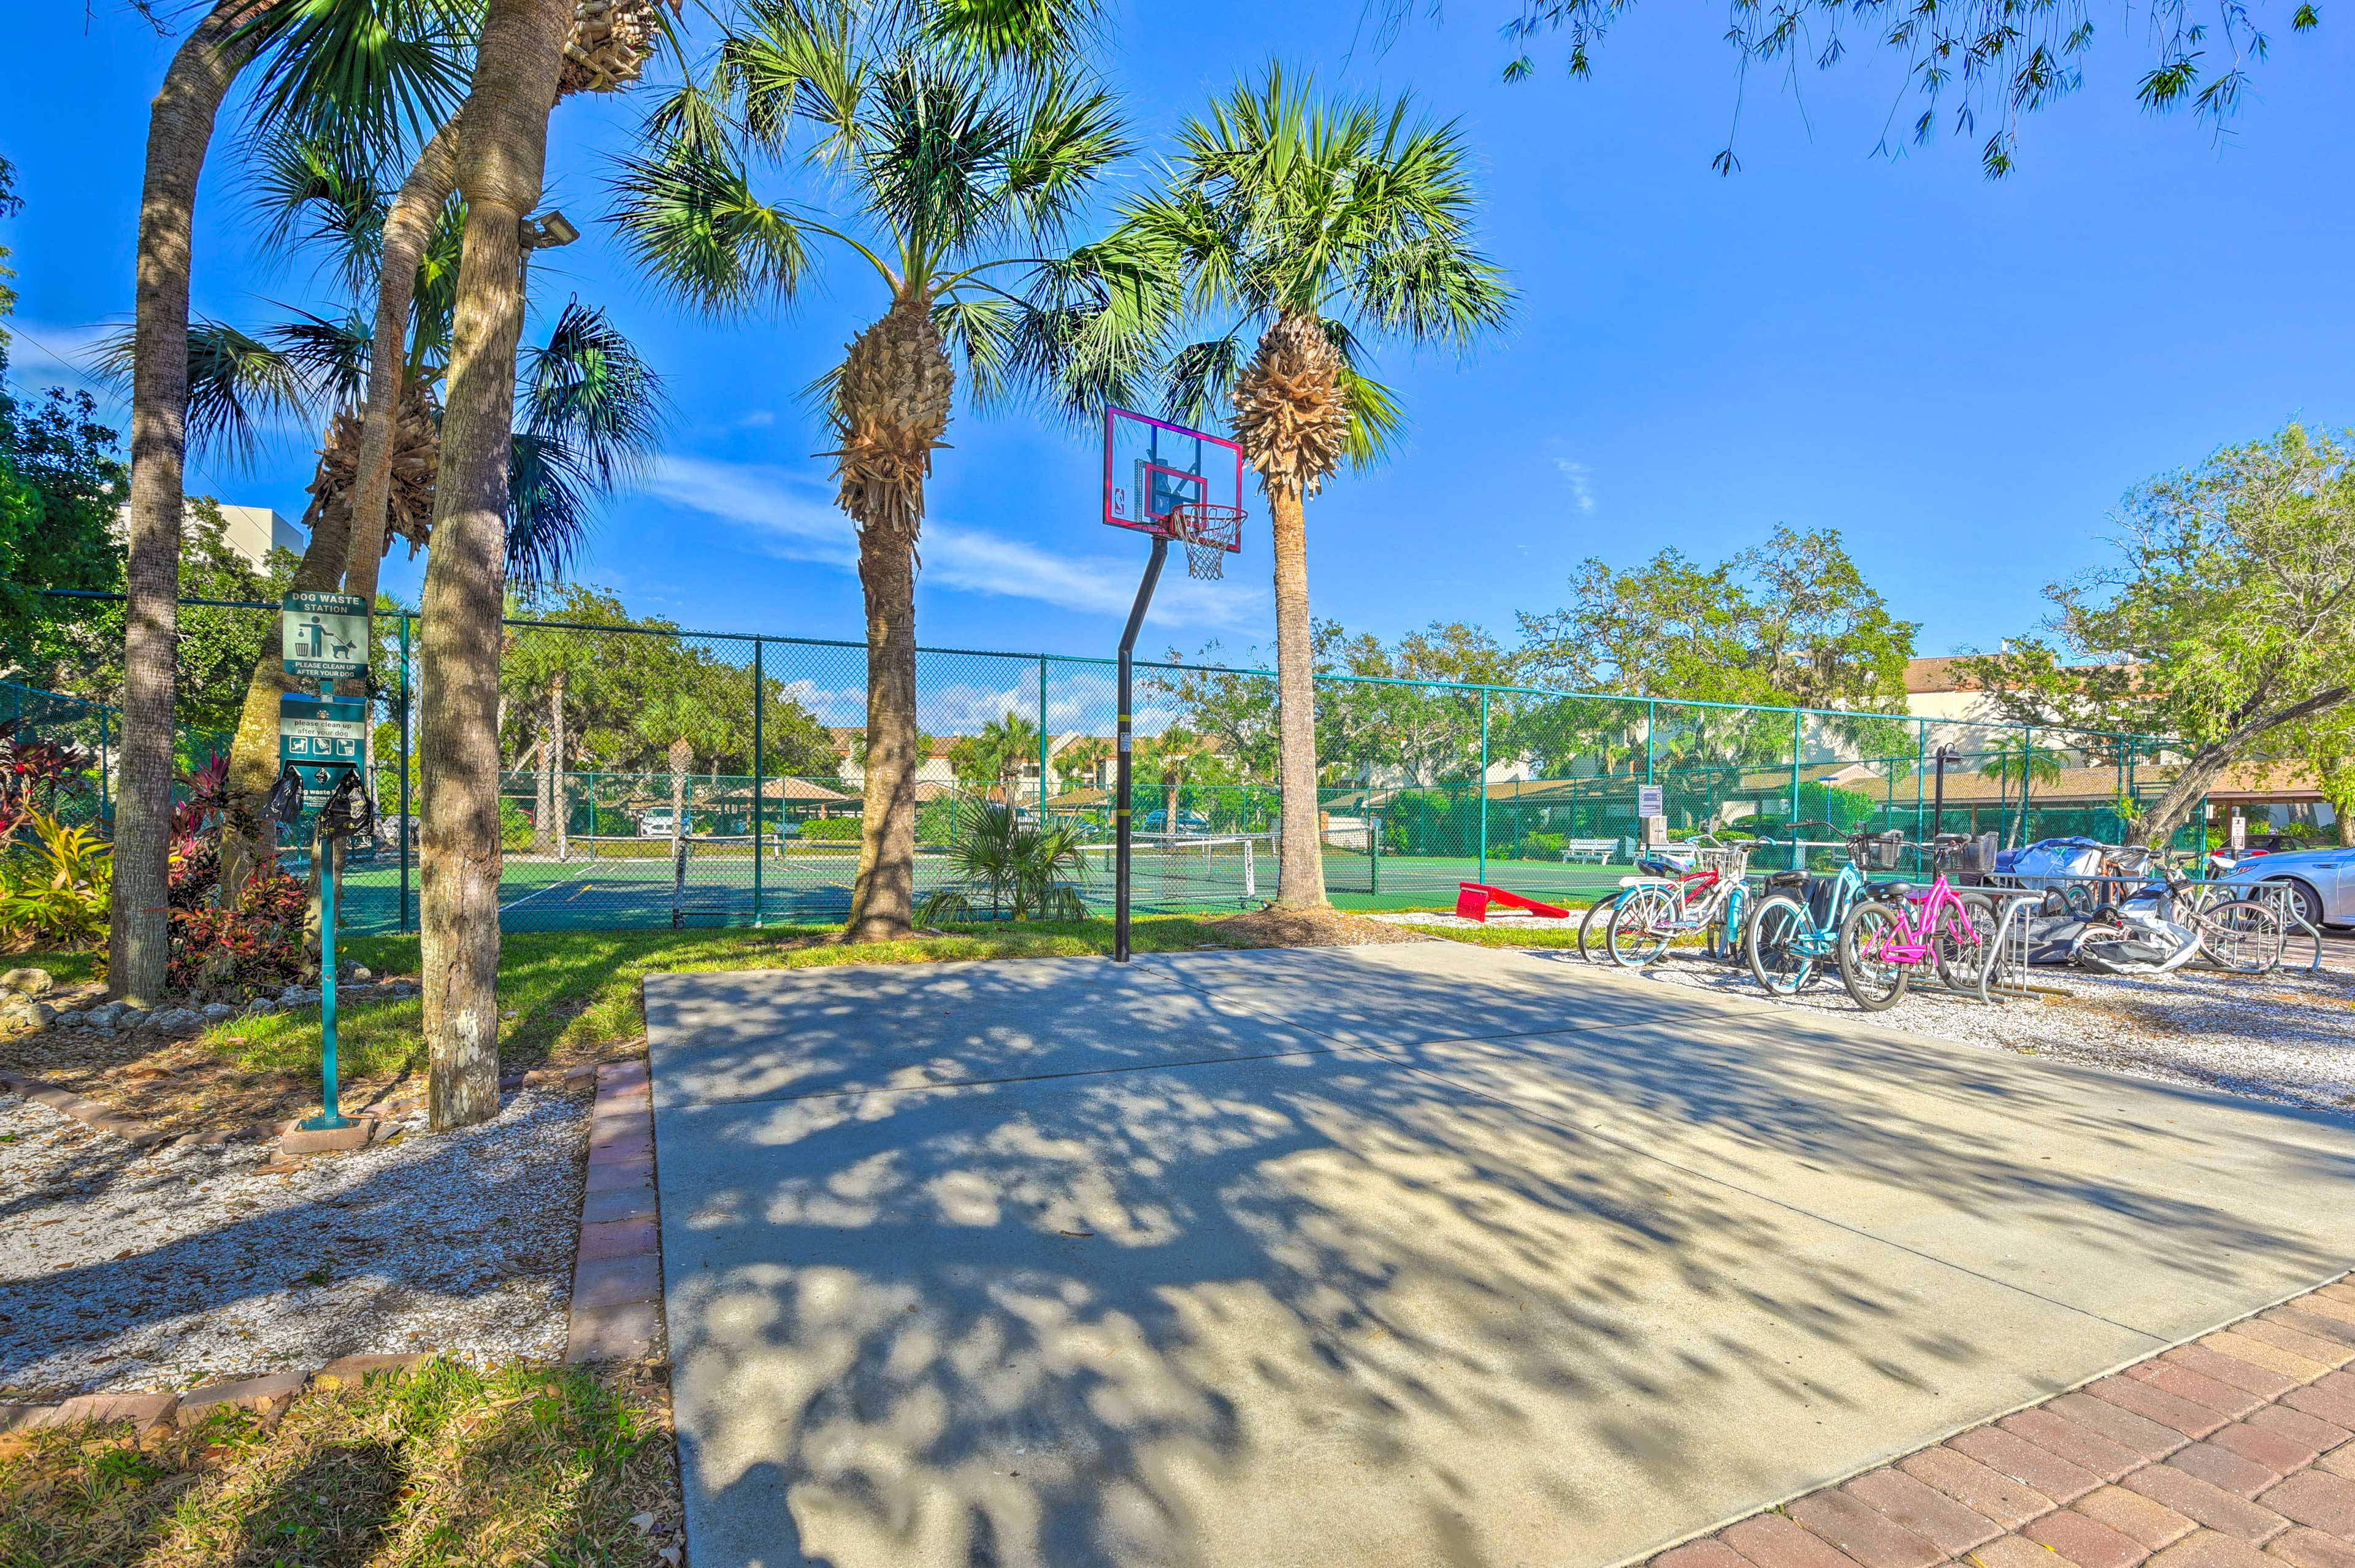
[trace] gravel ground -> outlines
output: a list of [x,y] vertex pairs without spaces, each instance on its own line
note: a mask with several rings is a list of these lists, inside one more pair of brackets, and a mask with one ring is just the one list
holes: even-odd
[[591,1094],[585,1088],[549,1086],[519,1090],[493,1122],[454,1135],[424,1136],[421,1112],[393,1138],[350,1154],[284,1160],[264,1145],[165,1145],[146,1152],[22,1097],[0,1091],[0,1393],[45,1397],[105,1390],[173,1388],[317,1365],[343,1354],[443,1350],[481,1363],[560,1359],[566,1341],[570,1274],[583,1178]]
[[[2258,978],[2205,970],[2140,978],[2102,976],[2058,967],[2036,969],[2032,984],[2067,991],[2066,997],[1984,1005],[1929,988],[1913,991],[1879,1017],[1891,1029],[1985,1048],[2050,1056],[2170,1082],[2223,1090],[2278,1103],[2342,1111],[2355,1107],[2355,974],[2329,968],[2316,974],[2286,968]],[[1657,982],[1773,1000],[1744,968],[1696,956],[1674,955],[1644,972]],[[1832,971],[1782,1005],[1861,1016]],[[1452,916],[1380,917],[1400,924],[1468,925]],[[1530,948],[1530,955],[1580,965],[1575,950]],[[1561,922],[1528,922],[1558,932]]]

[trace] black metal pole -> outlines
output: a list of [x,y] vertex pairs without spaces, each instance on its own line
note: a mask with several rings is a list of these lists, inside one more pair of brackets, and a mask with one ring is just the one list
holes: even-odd
[[1130,960],[1132,752],[1132,678],[1134,648],[1167,553],[1167,539],[1156,534],[1152,540],[1151,553],[1119,645],[1115,766],[1115,872],[1114,959],[1121,964]]

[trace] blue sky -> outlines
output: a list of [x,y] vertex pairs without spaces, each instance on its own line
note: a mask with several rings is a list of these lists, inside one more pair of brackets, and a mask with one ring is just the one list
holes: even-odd
[[[2281,37],[2230,133],[2134,108],[2140,27],[2106,15],[2083,92],[2028,122],[2020,172],[1986,182],[1970,141],[1877,155],[1901,83],[1891,62],[1864,52],[1788,91],[1754,74],[1743,107],[1739,175],[1711,173],[1736,98],[1717,8],[1651,0],[1612,36],[1592,80],[1570,81],[1550,48],[1537,80],[1503,86],[1493,25],[1508,0],[1459,0],[1383,50],[1361,36],[1359,0],[1127,2],[1114,27],[1112,73],[1146,148],[1209,94],[1275,58],[1336,89],[1414,93],[1433,114],[1460,117],[1487,203],[1481,235],[1523,293],[1514,329],[1471,357],[1385,351],[1412,429],[1388,468],[1337,479],[1309,512],[1315,610],[1389,637],[1439,618],[1512,630],[1514,611],[1554,608],[1582,557],[1630,564],[1669,544],[1711,560],[1753,544],[1777,524],[1837,528],[1900,613],[1922,622],[1923,653],[1987,645],[2039,618],[2042,584],[2100,562],[2116,501],[2137,480],[2298,417],[2353,421],[2355,121],[2343,111],[2350,35],[2333,13],[2318,34]],[[666,376],[677,411],[653,485],[611,505],[576,575],[693,627],[856,638],[862,625],[848,526],[831,507],[819,422],[798,391],[882,305],[875,281],[835,258],[794,305],[729,324],[691,320],[639,284],[594,221],[586,240],[543,261],[546,316],[571,292],[612,310]],[[21,389],[58,379],[99,323],[127,317],[144,112],[170,50],[123,7],[28,7],[28,71],[0,100],[0,151],[16,163],[27,209],[6,226],[20,275],[15,375]],[[1143,547],[1098,523],[1096,438],[1024,417],[959,415],[932,488],[918,630],[926,644],[1105,654],[1116,639]],[[197,306],[249,326],[272,319],[274,302],[326,304],[320,280],[262,263],[240,220],[235,161],[221,140],[200,197]],[[1221,586],[1166,585],[1147,646],[1264,643],[1271,617],[1263,515]],[[549,196],[579,220],[602,215],[603,157],[625,140],[636,106],[570,101],[556,116]],[[191,487],[300,516],[311,453],[293,435],[245,474],[208,462]],[[396,553],[386,586],[413,603],[421,571]]]

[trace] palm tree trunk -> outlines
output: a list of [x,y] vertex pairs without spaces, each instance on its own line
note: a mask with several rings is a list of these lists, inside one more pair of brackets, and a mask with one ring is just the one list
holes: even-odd
[[109,946],[109,995],[144,1006],[161,997],[168,952],[167,893],[175,736],[176,609],[183,518],[187,374],[186,344],[193,221],[197,187],[219,106],[251,49],[230,40],[255,0],[220,0],[178,49],[152,103],[137,250],[123,729],[119,747]]
[[570,0],[492,0],[480,37],[458,176],[468,206],[456,299],[431,552],[421,612],[421,763],[423,779],[421,923],[425,1040],[429,1053],[431,1123],[437,1131],[478,1123],[496,1115],[498,1096],[499,678],[506,507],[516,360],[524,315],[522,225],[540,197],[549,115],[573,8]]
[[393,452],[402,399],[410,318],[418,267],[458,177],[459,116],[453,113],[422,149],[388,213],[383,233],[368,381],[344,579],[346,592],[374,602],[386,539]]
[[538,768],[533,851],[544,855],[551,851],[553,839],[554,792],[553,752],[550,732],[545,720],[539,725],[537,740]]
[[912,930],[918,734],[912,553],[896,530],[872,525],[861,530],[859,572],[866,603],[868,649],[868,720],[860,856],[846,939],[855,942],[899,940]]
[[550,697],[550,736],[555,847],[559,863],[569,859],[569,794],[565,761],[567,753],[563,702],[566,684],[565,671],[560,668],[554,675]]
[[1286,908],[1325,907],[1328,902],[1323,880],[1315,725],[1314,656],[1305,560],[1305,506],[1297,485],[1273,481],[1266,485],[1273,521],[1273,573],[1278,653],[1280,828],[1278,905]]

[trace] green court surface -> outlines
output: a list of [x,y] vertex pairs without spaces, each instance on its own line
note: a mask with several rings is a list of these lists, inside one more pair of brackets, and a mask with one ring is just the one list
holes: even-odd
[[[502,928],[512,932],[837,922],[847,913],[857,867],[856,845],[792,846],[753,859],[749,844],[691,844],[685,881],[679,880],[666,845],[655,840],[645,853],[559,860],[549,855],[511,854],[505,859],[501,886]],[[1143,913],[1219,912],[1259,906],[1277,892],[1274,856],[1263,848],[1246,873],[1236,856],[1209,862],[1191,846],[1171,850],[1140,848],[1135,855],[1133,908]],[[1337,908],[1365,911],[1450,907],[1461,881],[1484,880],[1476,857],[1380,856],[1327,851],[1327,892]],[[346,865],[343,926],[360,933],[414,929],[421,877],[414,863],[409,868],[405,919],[399,862],[387,859]],[[1487,883],[1542,900],[1582,903],[1615,889],[1629,866],[1490,859],[1484,869]],[[1111,912],[1113,884],[1108,856],[1091,855],[1081,883],[1094,912]],[[917,897],[955,882],[945,850],[922,849],[917,859]]]

